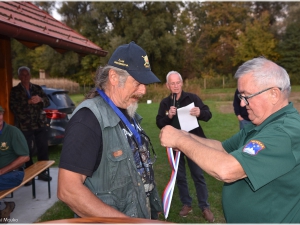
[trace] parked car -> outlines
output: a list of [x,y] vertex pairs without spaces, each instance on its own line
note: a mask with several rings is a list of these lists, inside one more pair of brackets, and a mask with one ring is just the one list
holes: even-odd
[[64,139],[65,131],[66,126],[69,120],[69,115],[71,115],[75,108],[75,105],[69,96],[68,91],[63,89],[59,89],[49,88],[45,86],[42,86],[43,90],[49,99],[51,104],[46,108],[44,108],[47,118],[47,126],[49,127],[48,136],[48,146],[62,144]]

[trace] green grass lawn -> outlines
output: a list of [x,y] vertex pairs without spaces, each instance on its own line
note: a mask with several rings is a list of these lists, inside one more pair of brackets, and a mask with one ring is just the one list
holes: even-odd
[[[155,177],[158,187],[159,192],[161,195],[170,178],[171,170],[166,154],[166,150],[160,145],[159,136],[160,130],[156,127],[155,119],[158,109],[160,103],[145,104],[147,103],[139,103],[138,113],[144,117],[141,124],[148,136],[149,136],[153,145],[158,158],[154,165]],[[212,138],[222,141],[238,131],[238,121],[233,113],[221,113],[219,110],[219,102],[209,100],[204,102],[210,107],[213,115],[211,120],[207,122],[200,122],[208,138]],[[196,194],[195,188],[193,182],[189,173],[189,169],[187,168],[188,181],[191,195],[193,199],[193,212],[188,217],[184,218],[180,217],[178,214],[182,206],[178,194],[177,188],[175,188],[170,211],[167,221],[177,223],[205,223],[200,210],[197,205]],[[221,192],[223,183],[206,174],[205,177],[209,193],[209,202],[216,219],[215,223],[223,223],[225,222],[222,209],[221,198]],[[54,206],[47,210],[47,212],[37,221],[39,222],[69,218],[73,218],[73,212],[62,202],[58,201]],[[49,149],[50,155],[50,159],[54,159],[56,162],[54,166],[58,166],[62,145],[58,146],[51,146]],[[77,105],[82,100],[83,95],[70,96]],[[164,217],[161,215],[160,220],[164,221]]]

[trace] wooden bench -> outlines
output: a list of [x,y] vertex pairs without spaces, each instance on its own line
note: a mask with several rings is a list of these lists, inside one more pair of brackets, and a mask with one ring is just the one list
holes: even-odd
[[[33,198],[37,197],[36,196],[35,183],[35,179],[33,179],[45,170],[48,171],[49,176],[50,176],[50,172],[49,169],[55,162],[54,160],[50,160],[48,161],[38,161],[29,167],[24,170],[25,174],[22,182],[19,186],[6,190],[0,191],[0,199],[1,199],[12,193],[16,190],[24,185],[28,182],[32,180],[32,190]],[[48,181],[48,192],[49,198],[51,198],[50,181]]]

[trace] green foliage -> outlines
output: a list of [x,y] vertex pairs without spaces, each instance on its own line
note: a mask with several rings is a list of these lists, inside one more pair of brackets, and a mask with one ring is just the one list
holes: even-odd
[[269,59],[276,61],[278,58],[278,54],[275,50],[277,42],[274,36],[270,31],[270,25],[269,27],[270,17],[267,12],[263,12],[260,17],[256,19],[251,22],[247,22],[245,32],[243,32],[238,36],[238,40],[236,41],[235,55],[232,57],[233,65],[238,65],[246,61],[259,56],[264,56]]
[[[18,74],[17,74],[19,66],[30,66],[31,64],[31,60],[28,56],[31,50],[26,47],[16,40],[12,39],[11,46],[12,44],[12,63],[14,78],[18,78]],[[34,76],[35,75],[32,71],[32,75]]]
[[[288,72],[288,73],[293,74],[294,79],[295,78],[300,76],[300,50],[299,52],[300,44],[300,21],[296,21],[298,22],[291,23],[287,28],[282,40],[279,44],[279,50],[281,57],[279,61],[279,64],[283,66]],[[298,77],[298,82],[296,83],[299,83],[299,79]]]
[[49,14],[51,14],[52,11],[55,7],[55,1],[37,1],[33,2],[33,3],[40,8],[45,11]]
[[[108,52],[107,57],[89,56],[82,58],[75,53],[68,52],[61,55],[48,47],[42,46],[34,50],[29,50],[16,41],[12,42],[13,69],[14,75],[19,66],[26,65],[32,68],[33,76],[38,76],[39,69],[43,69],[52,77],[69,77],[79,82],[83,85],[89,85],[92,81],[92,77],[98,66],[104,66],[113,52],[119,45],[134,41],[147,51],[152,71],[164,82],[166,74],[172,70],[180,71],[184,79],[189,78],[220,77],[235,73],[238,65],[246,60],[259,55],[263,55],[277,62],[280,50],[280,63],[287,66],[287,70],[291,72],[294,82],[298,82],[296,55],[289,50],[293,44],[297,47],[298,40],[292,37],[296,35],[300,19],[299,12],[299,3],[295,2],[209,2],[204,1],[188,2],[114,2],[96,1],[94,2],[62,2],[58,9],[64,23]],[[34,3],[50,13],[56,5],[51,1]],[[288,27],[295,23],[295,29]]]
[[56,77],[70,77],[80,69],[80,64],[78,64],[79,60],[79,55],[73,52],[68,52],[61,54],[57,52],[49,46],[45,45],[40,46],[32,50],[29,49],[14,39],[12,42],[12,47],[13,55],[12,53],[13,63],[13,70],[15,75],[17,75],[17,71],[20,66],[27,66],[31,69],[31,73],[33,77],[39,77],[39,73],[40,69],[45,70],[46,74],[51,74],[51,77],[55,78]]
[[[247,9],[245,6],[249,3],[239,2],[191,2],[186,10],[192,14],[191,16],[193,21],[194,28],[194,32],[190,34],[191,37],[190,48],[189,48],[192,53],[188,52],[188,54],[196,54],[191,58],[200,61],[203,66],[197,68],[192,67],[189,73],[200,74],[210,73],[211,70],[220,75],[234,73],[234,68],[230,58],[234,55],[234,42],[237,38],[238,31],[244,29],[244,22],[247,17]],[[196,65],[192,61],[191,65]]]

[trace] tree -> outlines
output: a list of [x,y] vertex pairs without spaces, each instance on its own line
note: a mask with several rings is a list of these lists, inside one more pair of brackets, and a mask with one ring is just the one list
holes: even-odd
[[[14,77],[17,78],[17,76],[18,68],[21,66],[27,66],[31,68],[32,63],[32,59],[28,57],[28,55],[31,50],[16,40],[14,39],[13,38],[11,42],[12,50],[12,66]],[[37,76],[38,74],[34,72],[31,71],[31,72],[33,76]]]
[[279,64],[285,68],[290,75],[296,79],[297,78],[299,84],[300,78],[300,44],[299,39],[300,41],[300,21],[295,21],[297,22],[292,23],[288,26],[284,35],[278,46],[278,50],[280,54],[280,58],[278,62]]
[[89,14],[90,7],[91,3],[89,2],[82,1],[78,2],[72,1],[70,2],[62,2],[62,3],[61,7],[57,10],[59,14],[60,14],[62,18],[62,22],[63,22],[68,26],[80,33],[81,33],[84,26],[84,21],[82,20],[85,16]]
[[238,36],[238,40],[235,41],[235,54],[236,55],[232,56],[233,65],[238,65],[242,63],[255,57],[262,56],[262,55],[269,59],[274,61],[278,60],[279,55],[276,50],[277,41],[272,33],[271,34],[270,27],[271,27],[269,22],[270,20],[268,12],[262,13],[260,18],[258,18],[253,21],[247,21],[246,26],[245,32],[241,32]]
[[183,62],[178,60],[182,52],[183,43],[184,39],[180,39],[174,35],[176,17],[180,11],[181,2],[120,2],[116,3],[108,2],[93,2],[93,17],[103,25],[105,20],[107,23],[106,32],[108,35],[106,38],[110,39],[109,49],[110,53],[107,57],[107,61],[111,54],[120,43],[124,44],[133,41],[144,49],[147,53],[153,71],[163,82],[165,79],[165,75],[171,70],[180,70]]
[[55,9],[55,1],[33,1],[33,5],[34,4],[46,12],[51,15],[53,10]]
[[267,12],[269,15],[269,23],[271,26],[276,23],[278,18],[282,19],[286,17],[286,8],[289,3],[282,1],[283,2],[275,1],[256,1],[258,2],[253,2],[252,8],[254,16],[255,19],[260,18],[262,15],[263,14]]
[[[190,45],[188,53],[194,55],[193,59],[197,59],[201,67],[192,66],[190,73],[203,75],[206,74],[225,74],[225,75],[233,73],[235,69],[232,64],[231,57],[235,54],[234,41],[237,40],[238,33],[244,29],[245,21],[247,18],[247,8],[249,11],[249,3],[241,2],[193,2],[188,5],[187,10],[190,12],[194,29],[190,36]],[[191,63],[191,65],[195,65],[195,63]],[[191,50],[195,53],[190,53]]]

